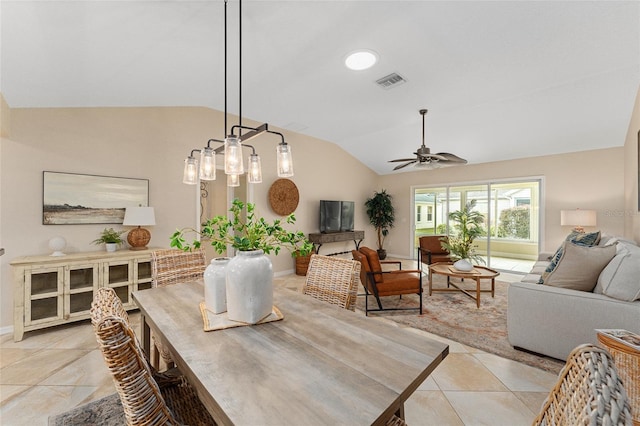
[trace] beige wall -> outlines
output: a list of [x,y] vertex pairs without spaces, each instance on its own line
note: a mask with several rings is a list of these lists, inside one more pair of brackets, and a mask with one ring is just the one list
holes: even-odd
[[[176,227],[195,226],[196,188],[181,184],[182,162],[192,148],[199,148],[211,137],[222,138],[223,114],[204,108],[93,108],[71,109],[8,109],[0,95],[1,130],[0,135],[0,244],[7,250],[0,260],[0,332],[6,332],[12,324],[13,286],[9,261],[18,256],[48,253],[48,239],[61,234],[67,239],[67,251],[101,250],[90,243],[105,226],[93,225],[42,226],[41,222],[42,206],[42,170],[150,179],[150,205],[155,206],[157,225],[151,228],[152,246],[167,247],[169,236]],[[411,225],[410,205],[411,187],[540,176],[544,177],[544,249],[555,249],[567,231],[559,225],[559,210],[579,207],[598,210],[598,229],[611,234],[622,235],[628,222],[626,235],[640,241],[640,228],[637,212],[636,148],[640,109],[636,104],[625,147],[444,169],[378,176],[335,144],[284,131],[288,143],[292,146],[295,164],[295,181],[300,193],[296,228],[308,233],[318,231],[318,200],[323,199],[352,200],[356,202],[356,229],[365,229],[367,237],[364,244],[375,247],[374,232],[365,216],[363,203],[375,190],[386,189],[394,196],[397,221],[388,238],[385,246],[392,255],[409,256]],[[275,148],[280,139],[274,136],[264,135],[253,141],[262,159],[264,183],[254,186],[254,199],[260,214],[270,219],[277,217],[268,206],[268,188],[275,179]],[[286,252],[273,259],[275,273],[284,273],[293,269],[293,261]],[[321,253],[350,250],[352,242],[323,247]]]
[[620,235],[624,234],[624,218],[616,213],[624,210],[623,171],[623,147],[559,155],[535,157],[524,159],[446,168],[427,171],[418,171],[384,176],[379,180],[380,188],[384,188],[393,196],[396,209],[396,225],[391,231],[386,243],[386,249],[390,254],[400,256],[409,256],[412,231],[410,205],[411,207],[412,186],[434,186],[448,184],[464,184],[492,180],[509,179],[525,177],[544,177],[543,194],[543,250],[555,250],[569,230],[560,226],[560,210],[577,208],[597,210],[598,229],[610,234]]
[[625,209],[620,213],[624,216],[625,224],[625,236],[640,242],[640,216],[638,198],[638,189],[640,169],[640,162],[638,150],[640,143],[640,87],[637,95],[626,138],[624,147],[625,169],[624,183],[625,191]]
[[[13,284],[9,262],[19,256],[49,253],[48,242],[53,236],[62,235],[67,239],[67,252],[94,251],[104,248],[89,244],[105,226],[101,225],[42,225],[42,171],[54,171],[150,179],[150,205],[155,208],[157,225],[149,228],[152,234],[151,247],[168,247],[170,234],[178,227],[196,226],[196,187],[181,184],[183,161],[192,148],[200,148],[210,137],[223,138],[223,113],[203,108],[73,108],[67,109],[12,109],[8,117],[3,109],[2,124],[9,117],[11,133],[3,134],[0,147],[1,241],[7,252],[0,259],[0,331],[12,325]],[[334,144],[283,131],[294,153],[295,181],[300,193],[296,229],[309,233],[318,231],[318,200],[322,198],[355,200],[361,206],[376,177],[375,173]],[[261,157],[263,164],[263,183],[255,186],[253,190],[258,212],[269,219],[276,217],[268,205],[268,188],[277,177],[275,170],[275,151],[280,139],[273,135],[263,135],[252,141]],[[274,272],[279,273],[294,270],[294,262],[287,251],[273,258]],[[361,209],[356,218],[355,226],[361,229],[368,223]],[[339,243],[330,250],[341,248]]]

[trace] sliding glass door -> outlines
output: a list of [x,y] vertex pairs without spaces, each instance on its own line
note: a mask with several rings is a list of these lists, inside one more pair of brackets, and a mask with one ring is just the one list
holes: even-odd
[[484,216],[483,235],[475,240],[477,251],[483,258],[489,267],[524,272],[528,271],[539,250],[540,202],[541,179],[519,181],[487,182],[456,186],[422,187],[414,188],[413,206],[414,216],[414,248],[418,246],[418,238],[423,235],[448,235],[452,224],[447,220],[449,212],[458,210],[471,200],[476,200],[476,210]]

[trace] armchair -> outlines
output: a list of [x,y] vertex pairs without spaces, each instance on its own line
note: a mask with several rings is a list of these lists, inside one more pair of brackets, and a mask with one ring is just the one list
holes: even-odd
[[[400,261],[380,261],[377,252],[367,247],[360,247],[359,250],[352,250],[353,259],[360,262],[361,266],[360,275],[360,279],[365,291],[365,314],[377,311],[412,310],[418,310],[422,315],[422,272],[420,269],[416,270],[402,270]],[[405,294],[419,294],[419,306],[411,308],[383,308],[382,303],[380,298],[386,296],[402,295]],[[368,303],[369,295],[373,295],[376,299],[378,307],[377,309],[368,309]],[[398,270],[384,271],[382,270],[382,264],[398,264]]]
[[422,262],[428,265],[440,262],[451,262],[452,260],[448,251],[441,246],[441,240],[442,238],[446,239],[447,237],[443,235],[429,235],[419,237],[419,251],[421,256]]

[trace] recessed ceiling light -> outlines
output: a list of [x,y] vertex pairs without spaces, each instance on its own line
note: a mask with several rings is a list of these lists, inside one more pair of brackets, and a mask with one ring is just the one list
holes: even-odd
[[378,59],[378,55],[374,52],[370,50],[362,49],[363,50],[358,50],[351,53],[345,58],[345,64],[349,69],[354,70],[364,70],[372,67],[376,63]]

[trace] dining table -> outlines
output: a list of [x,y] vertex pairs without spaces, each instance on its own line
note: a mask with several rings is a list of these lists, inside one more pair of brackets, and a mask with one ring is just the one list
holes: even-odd
[[133,292],[132,296],[141,313],[141,338],[145,353],[150,354],[152,333],[168,348],[177,367],[195,389],[200,399],[218,425],[384,425],[394,414],[404,418],[404,404],[410,396],[448,355],[448,344],[430,338],[425,333],[382,318],[370,317],[323,302],[294,290],[281,287],[274,287],[274,305],[283,318],[272,322],[206,331],[200,304],[204,299],[204,285],[200,280]]

